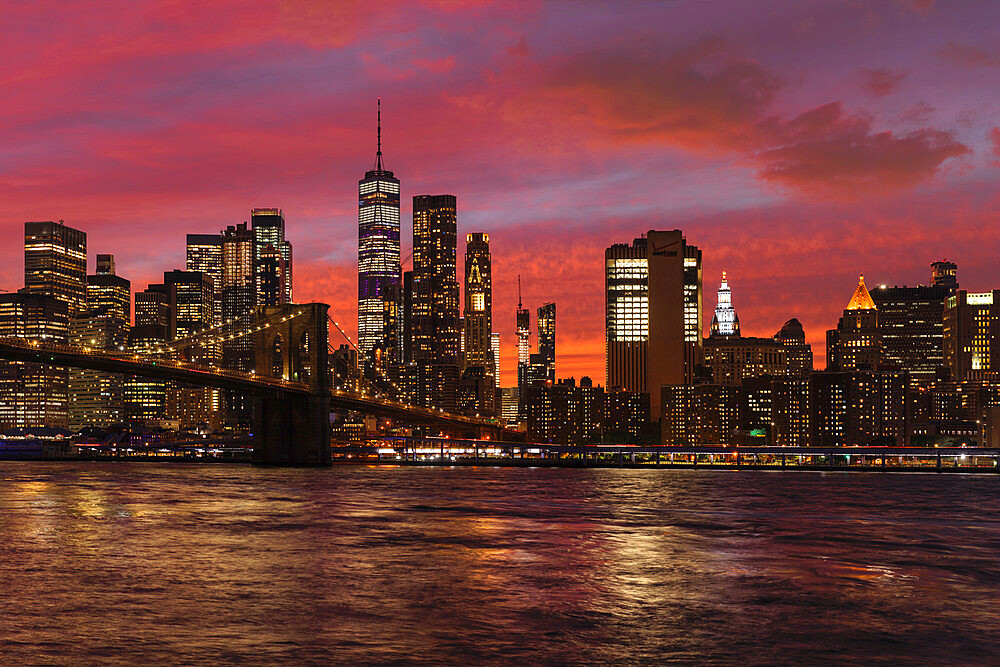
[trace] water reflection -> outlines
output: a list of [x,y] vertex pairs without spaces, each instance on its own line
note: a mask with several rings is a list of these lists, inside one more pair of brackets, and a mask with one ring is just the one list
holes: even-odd
[[874,475],[803,473],[455,468],[340,468],[332,470],[281,470],[189,465],[0,463],[0,584],[8,593],[0,598],[0,649],[7,662],[292,662],[477,661],[582,662],[903,660],[990,662],[1000,657],[996,610],[1000,597],[1000,479],[994,476]]

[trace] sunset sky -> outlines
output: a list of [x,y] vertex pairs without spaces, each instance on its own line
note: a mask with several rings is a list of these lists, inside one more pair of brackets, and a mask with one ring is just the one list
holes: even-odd
[[5,5],[0,48],[0,199],[3,203],[0,287],[13,291],[23,285],[23,221],[60,219],[88,233],[91,270],[96,252],[114,253],[119,272],[141,290],[168,269],[183,268],[185,233],[214,231],[247,219],[252,206],[281,206],[294,247],[295,299],[327,301],[352,334],[356,327],[357,182],[375,161],[375,97],[382,96],[384,161],[402,182],[403,255],[409,254],[412,195],[450,193],[458,197],[461,258],[465,232],[488,231],[493,255],[494,329],[502,335],[504,385],[514,384],[514,335],[518,272],[527,307],[557,302],[557,377],[589,375],[604,383],[603,250],[613,242],[627,242],[649,229],[680,229],[704,251],[706,331],[722,270],[727,270],[744,335],[772,335],[789,317],[799,317],[820,361],[825,330],[834,326],[862,271],[870,285],[926,283],[931,260],[957,261],[961,286],[974,291],[1000,287],[1000,41],[1000,2],[846,1],[571,3],[425,1],[402,9],[390,2],[80,2]]

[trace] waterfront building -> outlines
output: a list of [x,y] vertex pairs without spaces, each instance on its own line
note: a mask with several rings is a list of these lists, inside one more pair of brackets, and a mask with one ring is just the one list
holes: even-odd
[[67,226],[61,221],[28,222],[24,223],[24,262],[25,288],[28,293],[51,296],[66,303],[70,317],[86,309],[87,241],[86,233]]
[[660,435],[650,421],[649,394],[632,392],[617,388],[608,388],[604,395],[604,419],[602,435],[602,442],[610,444],[647,444],[659,441]]
[[519,416],[520,408],[520,393],[518,387],[505,387],[500,389],[500,416],[508,426],[516,425],[520,420]]
[[424,368],[426,373],[426,392],[425,405],[451,411],[456,410],[460,360],[459,301],[456,264],[457,244],[457,204],[455,195],[418,195],[413,198],[413,287],[411,321],[412,353],[414,361]]
[[256,292],[256,305],[275,305],[292,302],[293,270],[292,245],[286,240],[285,219],[280,208],[252,208],[250,218],[250,225],[253,237],[254,269]]
[[[43,426],[67,429],[69,416],[67,388],[68,373],[66,368],[44,364],[0,360],[0,428]],[[0,336],[58,343],[67,343],[69,301],[52,295],[32,293],[25,289],[13,294],[0,294]]]
[[806,341],[804,329],[799,320],[793,318],[785,322],[773,338],[785,347],[786,372],[791,375],[803,377],[813,372],[813,355],[811,347]]
[[359,182],[358,289],[358,343],[361,354],[367,357],[376,348],[389,352],[389,361],[413,360],[403,354],[399,323],[400,315],[400,183],[392,171],[384,169],[381,144],[380,99],[378,103],[377,146],[375,165]]
[[526,393],[527,437],[530,442],[566,444],[587,444],[600,443],[604,410],[604,390],[599,386],[595,388],[589,378],[582,378],[578,387],[573,377],[555,382],[537,382],[530,385]]
[[1000,382],[1000,289],[984,292],[969,292],[965,290],[959,290],[946,298],[943,316],[943,351],[944,363],[950,373],[951,380],[955,382],[970,381],[981,381]]
[[869,371],[846,372],[828,371],[815,373],[809,377],[809,400],[810,446],[904,445],[908,443],[907,389],[909,381],[905,373],[896,371]]
[[537,309],[538,349],[540,360],[544,367],[545,379],[555,382],[556,333],[556,303],[548,302]]
[[687,243],[681,230],[651,231],[631,244],[616,244],[606,249],[605,256],[606,332],[606,363],[607,385],[650,395],[651,420],[660,418],[660,386],[693,383],[702,363],[702,262],[700,249]]
[[770,443],[777,446],[800,447],[810,446],[812,430],[810,404],[810,377],[789,377],[774,378],[772,384],[771,395],[772,411]]
[[882,348],[877,307],[866,286],[862,274],[859,278],[859,283],[840,320],[836,329],[828,330],[826,347],[827,361],[827,370],[835,371],[873,370],[878,368],[882,359]]
[[721,284],[717,294],[717,304],[710,329],[712,338],[723,337],[736,337],[740,336],[739,320],[732,302],[731,290],[727,278],[727,273],[723,271]]
[[669,445],[682,445],[733,444],[739,427],[740,415],[740,386],[713,384],[683,384],[679,385],[666,385],[661,388],[663,412],[661,427],[661,443]]

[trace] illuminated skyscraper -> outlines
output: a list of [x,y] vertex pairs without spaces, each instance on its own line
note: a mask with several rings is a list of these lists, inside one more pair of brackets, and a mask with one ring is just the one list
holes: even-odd
[[[42,364],[0,360],[0,428],[35,426],[66,428],[68,423],[67,386],[68,373],[66,368]],[[36,339],[48,342],[66,343],[68,328],[67,301],[43,294],[33,294],[21,289],[18,293],[0,295],[0,337]]]
[[491,334],[491,346],[493,366],[492,372],[495,379],[495,383],[499,387],[501,383],[500,368],[500,334],[495,332]]
[[222,301],[221,297],[223,265],[223,243],[221,234],[187,234],[186,241],[186,271],[197,271],[208,275],[212,280],[215,299],[215,311],[214,315],[215,323],[222,322]]
[[520,276],[518,276],[518,305],[516,313],[517,359],[517,380],[519,400],[519,415],[522,421],[525,417],[525,406],[526,392],[529,382],[528,378],[530,366],[530,311],[523,307],[521,296],[521,285]]
[[425,402],[448,411],[456,409],[460,354],[459,308],[456,265],[457,203],[454,195],[420,195],[413,198],[413,298],[411,319],[413,360],[427,369],[426,387],[428,392]]
[[549,302],[537,309],[538,347],[538,353],[545,368],[544,374],[547,381],[555,382],[556,329],[556,303]]
[[861,274],[857,288],[839,320],[837,329],[828,330],[826,347],[827,361],[827,370],[838,371],[877,370],[882,360],[882,348],[877,307],[868,290]]
[[[130,344],[135,350],[140,351],[167,340],[170,317],[170,298],[166,286],[162,284],[150,284],[145,291],[135,293],[135,322],[129,337]],[[167,382],[160,380],[127,375],[124,382],[124,400],[126,417],[140,422],[166,417]]]
[[717,304],[711,327],[711,337],[738,337],[740,333],[738,317],[732,303],[731,291],[727,279],[726,271],[723,271],[721,284],[717,294]]
[[[164,283],[169,299],[168,341],[189,337],[212,326],[214,315],[214,288],[211,278],[203,273],[175,270],[164,273]],[[217,389],[197,387],[189,388],[179,384],[173,392],[168,392],[168,403],[167,412],[180,420],[182,427],[194,426],[203,423],[219,426],[222,415],[221,392]],[[206,344],[188,348],[185,352],[189,360],[209,364],[215,363],[220,352],[215,345]]]
[[[236,225],[230,225],[220,234],[221,246],[221,266],[220,285],[218,295],[221,301],[221,322],[227,322],[246,317],[252,312],[257,304],[257,287],[254,269],[254,236],[245,221]],[[248,336],[226,341],[222,344],[222,365],[227,368],[247,372],[252,368],[253,360],[252,342]]]
[[87,245],[86,233],[67,226],[61,221],[57,222],[46,221],[42,222],[26,222],[24,227],[25,237],[24,255],[25,287],[29,293],[51,296],[66,303],[71,317],[81,312],[86,308]]
[[1000,381],[1000,290],[975,293],[959,290],[946,298],[943,319],[944,361],[954,382],[971,381]]
[[606,353],[607,387],[650,394],[650,419],[660,419],[660,388],[665,385],[689,384],[693,382],[703,361],[702,336],[702,272],[701,249],[687,243],[681,230],[651,231],[646,236],[634,240],[631,245],[617,244],[607,248],[605,256],[606,308]]
[[[69,320],[69,342],[75,345],[106,350],[124,349],[131,324],[131,293],[129,281],[115,274],[114,256],[105,254],[98,254],[96,274],[87,275],[87,310]],[[122,422],[124,418],[123,387],[124,379],[123,375],[86,369],[70,368],[68,389],[69,403],[69,424],[71,429],[78,430],[86,426],[104,426]]]
[[464,367],[477,366],[482,367],[492,376],[491,346],[492,328],[492,296],[491,261],[488,235],[483,233],[469,233],[467,237],[465,262],[464,331]]
[[254,268],[256,291],[256,305],[274,305],[292,302],[292,245],[285,239],[285,219],[280,208],[253,208],[251,212],[251,228],[253,236]]
[[877,307],[883,359],[886,365],[907,372],[911,383],[924,386],[933,384],[940,369],[944,366],[943,351],[943,315],[946,300],[957,288],[957,266],[949,262],[934,262],[932,266],[932,285],[902,286],[879,286],[871,291],[872,298]]
[[373,349],[378,348],[392,360],[398,360],[403,355],[399,330],[400,290],[400,181],[383,166],[381,144],[380,103],[379,98],[377,149],[375,166],[359,182],[358,293],[358,346],[363,355],[370,356]]
[[87,276],[86,288],[87,304],[85,313],[89,318],[102,317],[109,317],[124,327],[131,325],[131,304],[132,298],[130,281],[115,274],[113,255],[99,254],[97,258],[97,273]]

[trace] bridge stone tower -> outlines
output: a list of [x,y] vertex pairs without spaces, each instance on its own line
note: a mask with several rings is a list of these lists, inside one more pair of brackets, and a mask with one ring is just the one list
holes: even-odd
[[259,317],[274,323],[253,333],[254,371],[257,375],[282,378],[310,385],[308,395],[278,387],[267,390],[255,396],[254,462],[261,465],[330,466],[330,413],[331,399],[328,366],[328,305],[320,303],[265,306],[260,309]]

